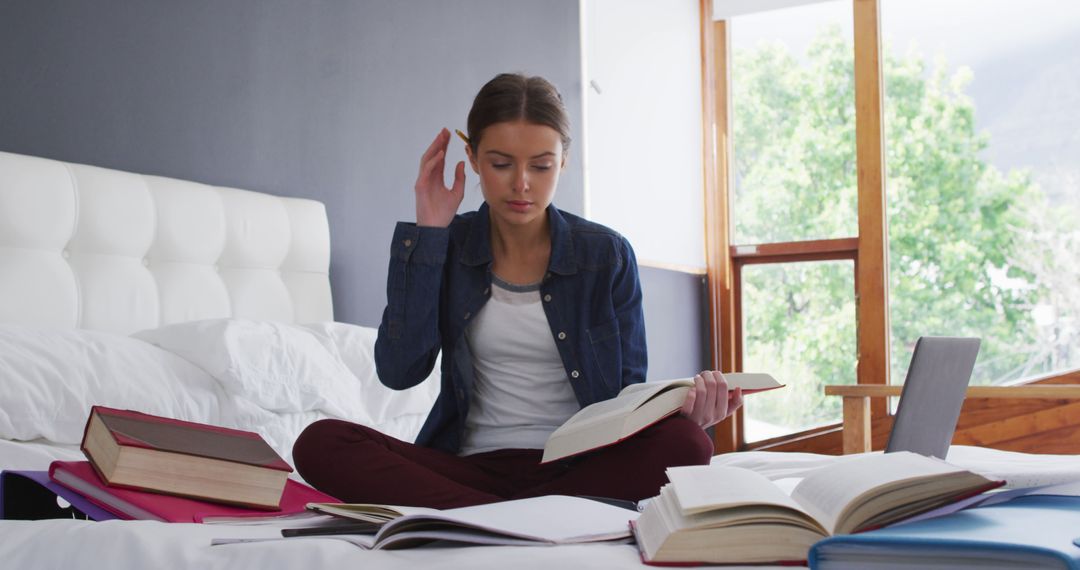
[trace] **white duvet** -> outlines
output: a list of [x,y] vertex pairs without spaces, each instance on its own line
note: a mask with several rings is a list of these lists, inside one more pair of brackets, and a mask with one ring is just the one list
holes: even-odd
[[[303,326],[239,319],[217,319],[172,325],[127,336],[84,330],[62,330],[0,325],[0,440],[40,442],[70,446],[79,444],[91,405],[100,405],[259,432],[287,460],[291,460],[291,444],[306,425],[321,418],[337,418],[368,425],[397,438],[412,441],[439,391],[438,365],[430,378],[410,390],[394,391],[382,386],[376,375],[373,356],[375,329],[339,323],[325,323]],[[0,447],[0,468],[13,466]]]
[[[307,423],[331,416],[365,424],[404,440],[413,440],[439,389],[438,373],[410,391],[394,392],[380,385],[373,364],[374,329],[331,322],[303,327],[227,318],[174,325],[125,337],[90,331],[33,329],[0,324],[0,469],[45,469],[53,459],[81,459],[78,445],[90,405],[99,404],[260,432],[291,463],[291,444]],[[579,546],[423,548],[406,551],[365,551],[344,542],[330,539],[306,539],[210,547],[214,537],[267,536],[277,531],[267,527],[235,527],[131,521],[92,522],[69,520],[42,521],[0,521],[0,568],[24,569],[83,568],[119,570],[155,568],[241,569],[344,568],[594,569],[642,568],[635,548],[630,545],[583,545]],[[1016,453],[960,446],[951,449],[949,461],[1018,486],[1080,480],[1080,458]],[[845,458],[801,453],[748,452],[717,456],[713,462],[750,468],[776,480],[795,477]]]

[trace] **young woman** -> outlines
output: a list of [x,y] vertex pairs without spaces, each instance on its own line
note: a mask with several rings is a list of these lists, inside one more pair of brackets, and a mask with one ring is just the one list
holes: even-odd
[[309,425],[293,447],[297,470],[312,485],[343,500],[447,508],[546,494],[588,495],[637,500],[657,494],[669,466],[708,463],[713,447],[703,429],[724,419],[742,404],[741,391],[729,392],[722,374],[709,370],[698,375],[679,415],[669,417],[623,442],[570,459],[541,465],[539,460],[548,435],[583,406],[614,397],[625,385],[645,381],[646,344],[636,257],[627,240],[614,231],[555,208],[552,202],[570,143],[568,118],[557,90],[543,78],[502,73],[482,87],[468,116],[467,159],[478,178],[485,202],[476,212],[457,214],[465,188],[465,162],[457,163],[452,188],[444,184],[445,154],[452,136],[443,128],[422,156],[416,186],[416,224],[400,222],[394,231],[387,287],[387,302],[374,352],[380,381],[393,389],[407,389],[427,378],[441,352],[442,390],[414,445],[396,440],[369,428],[335,419]]

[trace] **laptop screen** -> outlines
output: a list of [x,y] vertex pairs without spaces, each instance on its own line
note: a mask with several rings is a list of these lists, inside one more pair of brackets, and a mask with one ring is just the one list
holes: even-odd
[[952,337],[920,337],[916,344],[897,408],[886,452],[907,451],[944,459],[953,436],[980,345],[980,339]]

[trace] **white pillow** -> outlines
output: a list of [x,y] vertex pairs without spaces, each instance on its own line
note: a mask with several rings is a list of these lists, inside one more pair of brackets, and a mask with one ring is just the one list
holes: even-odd
[[330,415],[369,424],[373,420],[366,413],[362,385],[345,365],[312,330],[277,322],[240,319],[213,319],[175,324],[136,333],[131,335],[182,357],[198,366],[218,380],[230,395],[248,399],[264,409],[280,413],[323,411]]
[[[401,433],[402,416],[419,415],[421,423],[430,411],[440,390],[440,359],[436,360],[432,373],[423,383],[406,390],[393,390],[382,384],[377,375],[374,356],[374,346],[378,331],[374,328],[335,322],[306,325],[324,344],[358,379],[364,396],[364,406],[373,423],[369,424],[384,433],[411,441],[417,433]],[[407,424],[412,425],[416,420],[406,420]]]
[[207,374],[183,359],[146,343],[117,334],[87,330],[34,328],[14,325],[0,325],[0,438],[18,440],[46,439],[56,443],[75,444],[80,442],[90,407],[95,404],[206,423],[220,424],[222,420],[221,400],[223,393],[219,385]]

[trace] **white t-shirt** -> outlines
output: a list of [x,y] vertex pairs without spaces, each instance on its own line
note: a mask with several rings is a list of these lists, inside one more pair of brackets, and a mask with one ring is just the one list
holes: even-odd
[[565,371],[541,303],[539,283],[528,285],[516,285],[505,282],[493,276],[492,295],[465,331],[466,340],[472,353],[475,378],[460,456],[508,448],[527,449],[542,449],[550,434],[580,408]]

